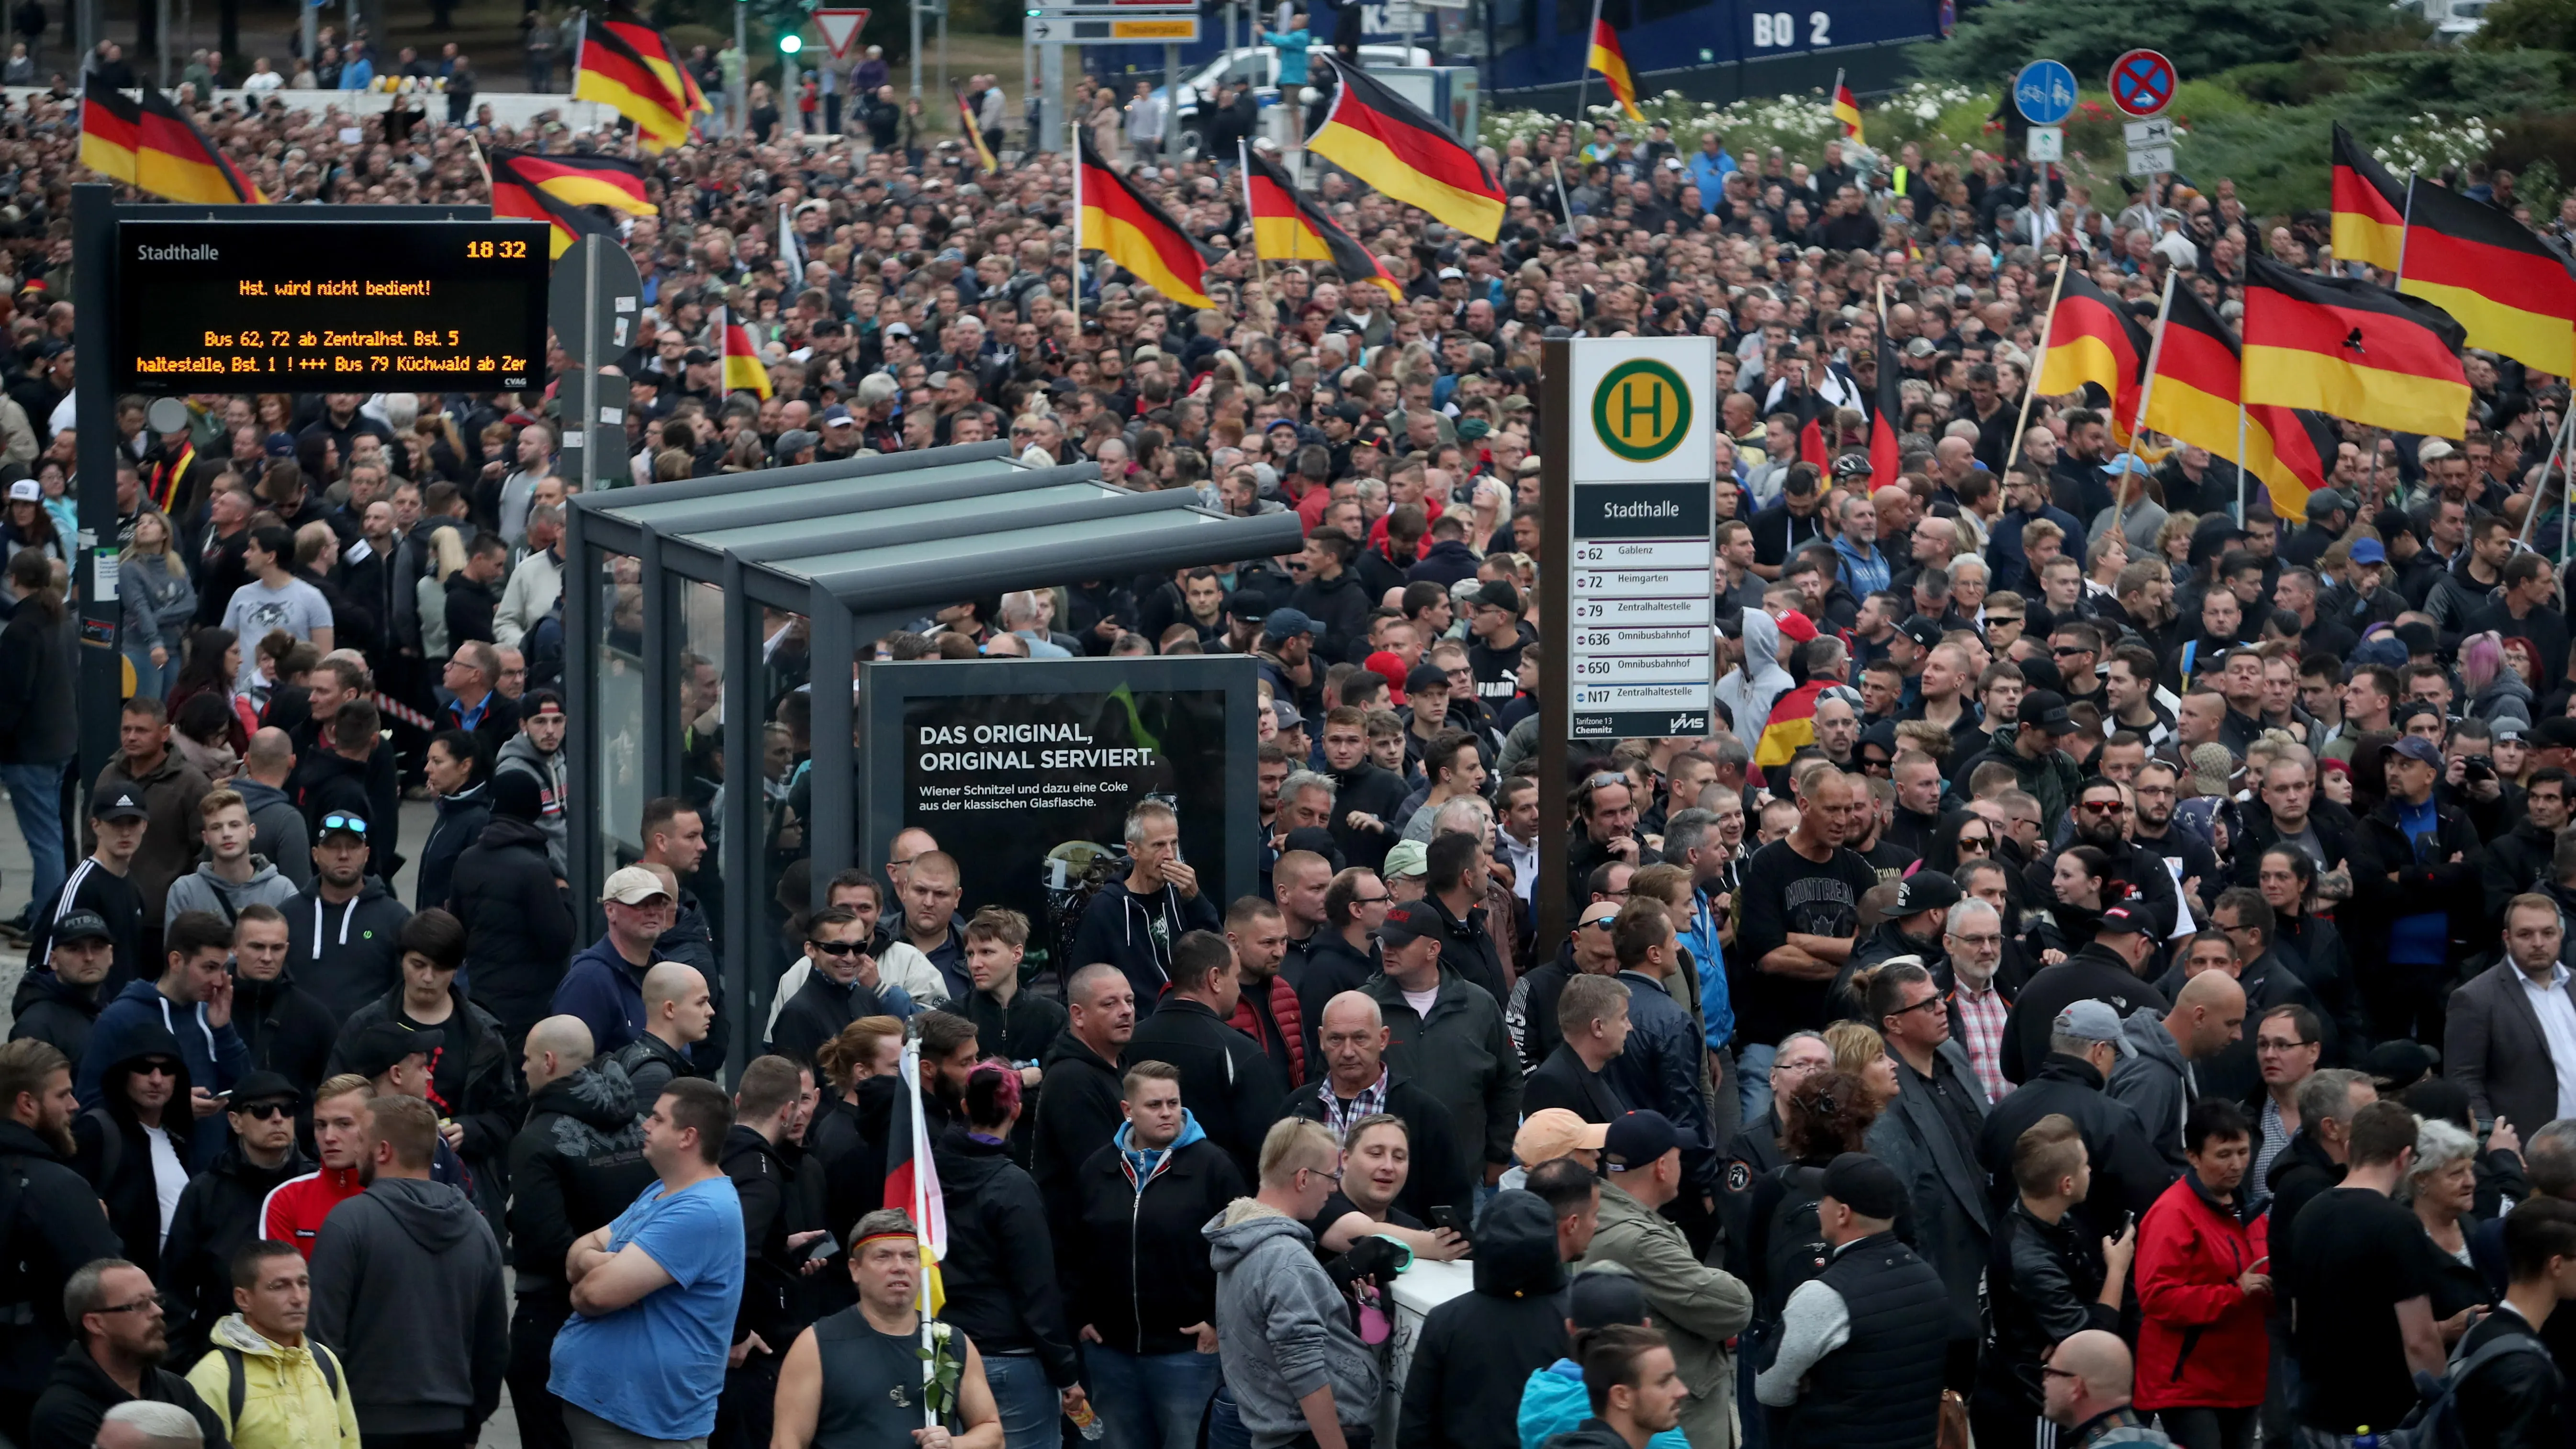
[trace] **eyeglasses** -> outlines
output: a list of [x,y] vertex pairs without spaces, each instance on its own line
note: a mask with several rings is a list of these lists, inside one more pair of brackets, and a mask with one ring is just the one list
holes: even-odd
[[2000,946],[2005,938],[1999,933],[1972,935],[1953,935],[1949,938],[1964,946],[1981,949]]
[[2107,801],[2084,801],[2080,807],[2089,813],[2100,814],[2115,814],[2126,813],[2129,807],[2125,802],[2114,800]]
[[1889,1013],[1892,1016],[1901,1016],[1934,1008],[1939,1008],[1945,1005],[1943,998],[1936,993],[1927,997],[1921,1001]]
[[1299,1170],[1324,1178],[1337,1188],[1341,1185],[1344,1175],[1341,1171],[1309,1168]]
[[1597,918],[1580,922],[1580,928],[1600,929],[1606,932],[1611,929],[1615,921],[1615,916],[1606,918]]
[[2076,655],[2089,654],[2095,651],[2079,646],[2053,646],[2051,652],[2053,656],[2061,658]]
[[1362,907],[1391,904],[1393,897],[1389,894],[1382,894],[1374,897],[1354,898],[1352,904],[1357,907]]
[[2303,1040],[2293,1039],[2263,1038],[2258,1036],[2256,1043],[2258,1052],[2284,1053],[2314,1044]]
[[814,941],[807,942],[808,948],[837,957],[845,958],[864,953],[864,947],[862,943]]
[[138,1075],[176,1077],[181,1074],[181,1068],[175,1063],[155,1060],[142,1063],[136,1069]]
[[260,1102],[235,1105],[229,1109],[234,1113],[263,1121],[273,1120],[291,1115],[294,1109],[291,1104],[275,1101]]
[[2051,1365],[2043,1365],[2041,1369],[2042,1378],[2061,1377],[2072,1379],[2081,1377],[2078,1373]]
[[1993,843],[1990,837],[1971,837],[1963,836],[1956,842],[1960,851],[1965,852],[1986,853],[1991,851]]
[[102,1306],[89,1311],[103,1315],[120,1315],[158,1308],[166,1312],[173,1306],[174,1301],[169,1294],[155,1293],[123,1304]]
[[368,824],[363,818],[343,812],[332,812],[324,816],[320,823],[322,833],[343,832],[365,836],[368,832]]

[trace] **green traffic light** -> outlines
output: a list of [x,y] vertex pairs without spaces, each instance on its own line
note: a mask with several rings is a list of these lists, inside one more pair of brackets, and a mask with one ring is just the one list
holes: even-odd
[[780,36],[778,40],[778,48],[783,54],[792,55],[797,54],[802,49],[802,42],[800,37],[791,33]]

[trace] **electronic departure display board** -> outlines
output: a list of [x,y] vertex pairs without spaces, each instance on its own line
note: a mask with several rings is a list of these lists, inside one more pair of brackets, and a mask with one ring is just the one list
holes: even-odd
[[327,220],[319,207],[307,219],[122,221],[117,229],[114,388],[164,394],[253,392],[496,391],[526,388],[542,378],[545,369],[549,227],[525,220],[396,222]]

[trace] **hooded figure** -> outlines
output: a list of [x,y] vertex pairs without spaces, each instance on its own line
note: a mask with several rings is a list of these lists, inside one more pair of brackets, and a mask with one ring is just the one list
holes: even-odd
[[350,1394],[363,1435],[457,1434],[470,1440],[499,1403],[508,1353],[508,1320],[498,1243],[463,1192],[445,1184],[414,1178],[377,1177],[366,1190],[336,1207],[312,1254],[311,1336],[335,1347],[348,1367]]
[[577,942],[577,919],[543,829],[540,788],[528,773],[513,771],[495,775],[485,788],[491,807],[489,821],[453,863],[443,905],[467,926],[468,946],[462,977],[475,1004],[491,1013],[514,1043],[545,1015]]
[[1739,739],[1758,740],[1776,698],[1795,686],[1790,674],[1778,662],[1780,634],[1776,621],[1759,609],[1746,609],[1742,615],[1743,660],[1738,669],[1723,677],[1715,686],[1717,698],[1728,707],[1734,719],[1734,732]]
[[1423,1323],[1405,1381],[1399,1443],[1443,1443],[1462,1447],[1513,1445],[1520,1390],[1530,1376],[1568,1353],[1566,1280],[1553,1213],[1544,1198],[1514,1189],[1490,1199],[1475,1223],[1474,1289],[1435,1307]]
[[[140,1023],[119,1034],[114,1058],[108,1060],[99,1079],[99,1102],[73,1119],[76,1169],[91,1183],[106,1206],[110,1226],[125,1245],[126,1257],[161,1282],[161,1247],[170,1223],[161,1206],[165,1198],[174,1208],[188,1181],[187,1160],[193,1119],[190,1071],[174,1035],[156,1024]],[[167,1095],[162,1097],[158,1124],[147,1127],[139,1116],[131,1085],[146,1062],[166,1064]],[[144,1091],[156,1090],[147,1080]]]

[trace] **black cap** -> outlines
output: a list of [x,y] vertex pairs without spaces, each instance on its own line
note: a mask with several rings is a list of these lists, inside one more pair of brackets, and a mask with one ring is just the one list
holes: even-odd
[[1905,619],[1898,627],[1898,632],[1909,638],[1918,646],[1927,650],[1940,644],[1943,632],[1939,623],[1929,616],[1918,614]]
[[1426,662],[1415,666],[1406,676],[1405,687],[1408,694],[1422,689],[1447,689],[1450,683],[1447,672],[1436,665]]
[[510,770],[497,773],[490,779],[488,792],[494,816],[532,823],[539,819],[543,808],[542,791],[535,777],[523,771]]
[[2576,748],[2576,717],[2552,716],[2538,721],[2532,733],[2533,743],[2545,747]]
[[2100,914],[2095,935],[2140,934],[2152,934],[2152,922],[2145,914],[2126,905],[2112,905]]
[[1474,594],[1473,602],[1478,605],[1502,609],[1517,616],[1522,610],[1522,601],[1518,590],[1510,581],[1496,579],[1485,582]]
[[1963,896],[1953,877],[1939,870],[1918,870],[1899,881],[1893,911],[1896,916],[1905,916],[1956,905]]
[[1426,902],[1415,901],[1390,907],[1384,924],[1377,934],[1387,947],[1401,947],[1428,936],[1437,935],[1441,930],[1436,913]]
[[2073,731],[2074,726],[2063,697],[2049,690],[2034,690],[2024,696],[2020,703],[2017,720],[2021,729],[2035,728],[2052,735],[2064,735]]
[[2363,1059],[2362,1068],[2384,1092],[2404,1090],[2437,1070],[2440,1064],[2440,1056],[2427,1046],[2409,1039],[2388,1041],[2375,1048]]
[[391,1020],[379,1020],[359,1030],[344,1051],[343,1060],[348,1070],[362,1076],[373,1078],[392,1068],[408,1056],[435,1054],[443,1044],[443,1033],[437,1030],[413,1031]]
[[130,787],[118,787],[113,791],[94,797],[90,811],[91,819],[113,821],[148,819],[148,811],[137,793]]
[[1902,1215],[1907,1201],[1906,1189],[1893,1169],[1866,1153],[1847,1152],[1837,1156],[1825,1170],[1822,1186],[1823,1195],[1838,1201],[1864,1217],[1891,1221]]
[[113,936],[104,920],[98,913],[88,910],[74,910],[64,915],[55,923],[51,934],[53,943],[60,944],[83,940],[112,940]]
[[1631,1273],[1594,1268],[1578,1273],[1570,1283],[1568,1315],[1578,1331],[1614,1325],[1643,1326],[1649,1311],[1642,1285]]
[[1681,1144],[1679,1135],[1669,1120],[1660,1112],[1644,1110],[1630,1112],[1613,1119],[1609,1125],[1602,1153],[1604,1167],[1628,1169],[1651,1165]]
[[2420,622],[2411,621],[2398,624],[2394,630],[2411,654],[2425,654],[2437,652],[2439,648],[2439,634],[2433,625]]
[[288,1078],[274,1071],[258,1070],[248,1074],[234,1085],[229,1105],[232,1110],[238,1110],[250,1103],[264,1101],[282,1101],[298,1106],[303,1105],[306,1099],[304,1091]]
[[1231,618],[1246,623],[1261,623],[1266,619],[1272,607],[1272,602],[1265,592],[1253,589],[1244,589],[1236,592],[1226,603],[1226,612]]
[[1283,851],[1306,851],[1322,857],[1331,865],[1336,873],[1345,867],[1345,858],[1330,831],[1321,827],[1302,827],[1290,831],[1283,840]]

